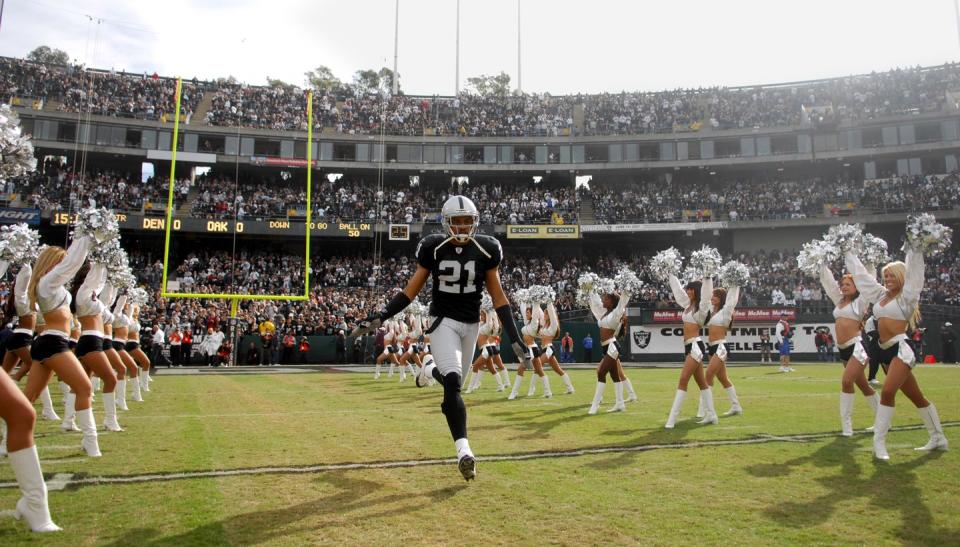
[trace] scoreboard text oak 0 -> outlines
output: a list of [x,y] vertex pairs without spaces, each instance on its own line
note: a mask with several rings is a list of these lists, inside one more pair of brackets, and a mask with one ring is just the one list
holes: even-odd
[[[302,237],[304,233],[304,222],[293,220],[228,220],[189,218],[172,218],[171,231],[194,233],[227,234],[268,235]],[[373,236],[373,224],[368,222],[358,222],[348,223],[319,221],[311,223],[311,235],[324,237],[368,238]],[[118,213],[116,217],[121,229],[137,231],[160,232],[165,231],[165,217]],[[51,218],[51,223],[56,226],[70,225],[76,216],[63,212],[54,212]]]

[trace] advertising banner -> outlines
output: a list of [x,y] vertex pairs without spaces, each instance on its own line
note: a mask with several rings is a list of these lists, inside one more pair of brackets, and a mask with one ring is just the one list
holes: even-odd
[[507,239],[575,239],[579,238],[579,225],[507,225]]
[[[737,322],[743,321],[750,322],[777,322],[781,317],[781,313],[785,313],[787,321],[794,321],[796,318],[796,310],[793,308],[736,308],[734,320]],[[677,309],[669,310],[657,310],[653,312],[653,321],[656,323],[673,323],[678,324],[682,323],[681,316],[683,310]]]
[[[630,327],[630,350],[632,354],[659,354],[674,353],[681,354],[683,350],[683,326],[679,325],[650,325]],[[772,345],[776,341],[775,324],[763,325],[739,325],[735,323],[726,336],[728,352],[734,353],[759,353],[761,349],[760,338],[762,334],[769,334]],[[817,353],[814,340],[817,329],[827,328],[833,335],[833,322],[828,323],[811,323],[791,324],[795,334],[791,340],[791,351],[799,353]],[[702,339],[707,343],[707,333],[705,328],[702,333]]]

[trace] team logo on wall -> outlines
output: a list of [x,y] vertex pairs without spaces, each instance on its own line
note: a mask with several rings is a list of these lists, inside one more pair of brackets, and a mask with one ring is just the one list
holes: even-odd
[[633,333],[634,343],[642,349],[645,349],[649,344],[651,340],[651,332],[646,330],[635,330]]

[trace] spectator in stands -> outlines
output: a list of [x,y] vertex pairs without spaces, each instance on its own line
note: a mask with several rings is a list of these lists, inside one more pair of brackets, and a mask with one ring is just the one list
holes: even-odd
[[593,357],[592,353],[593,345],[593,340],[590,334],[588,332],[582,341],[582,345],[584,349],[584,362],[589,363],[593,363]]
[[247,350],[245,359],[244,364],[248,366],[253,366],[255,365],[260,366],[260,352],[255,342],[250,342]]
[[573,361],[572,357],[573,351],[573,345],[574,341],[569,332],[565,332],[564,336],[561,340],[561,354],[560,358],[562,363],[569,363]]

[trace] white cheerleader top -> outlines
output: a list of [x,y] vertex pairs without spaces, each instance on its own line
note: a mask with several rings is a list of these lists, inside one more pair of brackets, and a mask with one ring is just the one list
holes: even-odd
[[590,307],[591,311],[597,320],[598,327],[605,329],[609,329],[614,330],[614,336],[618,335],[621,324],[631,295],[625,292],[620,295],[620,299],[617,307],[608,312],[603,305],[601,297],[593,292],[590,297]]
[[833,277],[832,273],[827,265],[821,265],[820,280],[826,294],[835,305],[832,316],[836,319],[844,318],[860,322],[865,314],[868,305],[861,296],[846,304],[841,306],[843,298],[839,285]]
[[129,318],[122,312],[127,300],[127,294],[123,294],[118,297],[113,309],[113,320],[112,325],[114,329],[123,328],[130,328]]
[[549,325],[545,325],[540,328],[539,333],[539,337],[554,337],[557,335],[559,328],[559,322],[556,308],[553,302],[550,302],[547,306],[547,314],[550,321]]
[[710,310],[710,297],[713,291],[713,280],[709,277],[702,279],[701,284],[700,299],[698,308],[691,310],[691,302],[685,290],[678,279],[675,275],[670,275],[669,282],[673,296],[678,305],[682,307],[683,311],[681,317],[683,323],[695,324],[702,327],[706,324]]
[[36,313],[36,309],[31,309],[29,301],[28,290],[29,281],[32,275],[32,266],[29,264],[24,264],[20,269],[16,277],[14,289],[15,306],[19,317],[32,315]]
[[485,336],[493,336],[496,331],[496,326],[497,318],[495,313],[491,310],[486,312],[485,313],[486,320],[480,325],[479,330],[479,334]]
[[414,339],[418,339],[422,334],[422,323],[421,319],[417,316],[411,314],[410,321],[408,326],[409,336]]
[[520,303],[521,315],[524,321],[524,325],[521,330],[521,333],[526,336],[537,336],[542,322],[543,311],[538,304],[531,304],[531,316],[529,320],[527,320],[527,308],[528,304],[524,303]]
[[873,315],[878,319],[885,318],[903,321],[909,320],[915,310],[919,305],[919,300],[924,281],[924,259],[922,253],[913,249],[907,249],[905,262],[906,268],[904,284],[899,294],[882,305],[881,301],[888,297],[888,290],[867,269],[861,262],[858,257],[849,252],[845,254],[845,263],[847,268],[852,274],[862,298],[873,304]]
[[103,302],[99,300],[98,296],[103,289],[106,277],[106,268],[101,264],[93,263],[84,281],[79,288],[76,295],[76,313],[77,317],[84,317],[102,315],[104,307]]
[[101,313],[101,317],[105,326],[108,325],[112,326],[114,318],[114,315],[111,310],[110,306],[114,300],[116,295],[116,290],[108,280],[104,285],[104,287],[100,295],[100,299],[103,305]]
[[[740,288],[735,286],[728,289],[724,305],[720,310],[712,310],[712,313],[707,323],[710,326],[728,327],[733,319],[736,306],[739,296]],[[701,292],[701,302],[703,299],[703,295]]]
[[37,303],[42,314],[48,314],[65,307],[69,309],[72,299],[71,295],[65,286],[82,266],[88,253],[91,243],[89,236],[84,236],[74,240],[69,247],[65,256],[57,265],[41,278],[37,284]]

